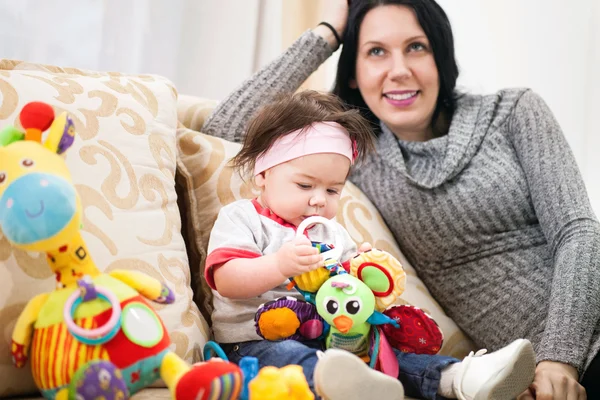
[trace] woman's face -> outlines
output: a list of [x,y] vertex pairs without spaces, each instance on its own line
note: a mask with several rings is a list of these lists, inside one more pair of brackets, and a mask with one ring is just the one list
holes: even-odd
[[401,139],[422,141],[432,138],[431,123],[439,92],[439,76],[429,41],[417,20],[413,10],[409,7],[397,5],[387,5],[374,8],[366,14],[360,27],[356,64],[356,80],[351,82],[351,87],[358,88],[365,102],[372,112],[381,120]]

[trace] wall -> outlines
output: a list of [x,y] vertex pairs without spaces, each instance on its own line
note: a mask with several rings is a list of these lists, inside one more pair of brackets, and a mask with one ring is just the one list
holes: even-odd
[[596,72],[600,66],[600,38],[597,26],[600,22],[600,8],[596,0],[580,0],[569,5],[563,0],[505,0],[501,2],[486,0],[438,0],[451,19],[456,38],[457,54],[461,69],[460,85],[474,92],[487,93],[506,87],[530,87],[543,97],[556,116],[574,153],[583,175],[595,211],[600,216],[600,186],[598,182],[600,163],[596,154],[600,148],[594,116],[598,113],[600,104],[598,99],[600,82]]

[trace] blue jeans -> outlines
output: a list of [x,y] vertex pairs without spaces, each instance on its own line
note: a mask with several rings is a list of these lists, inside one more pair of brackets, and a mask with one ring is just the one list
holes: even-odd
[[[316,355],[316,350],[323,350],[323,344],[319,341],[313,341],[301,342],[290,340],[275,342],[262,340],[223,345],[229,360],[237,364],[244,357],[248,356],[257,358],[259,362],[259,368],[266,366],[274,366],[279,368],[289,365],[298,365],[302,367],[310,388],[314,394],[313,373],[318,359]],[[438,400],[443,398],[437,394],[442,370],[447,366],[460,360],[451,357],[436,355],[419,355],[411,353],[404,353],[394,349],[400,368],[399,379],[403,385],[407,396],[425,399]]]

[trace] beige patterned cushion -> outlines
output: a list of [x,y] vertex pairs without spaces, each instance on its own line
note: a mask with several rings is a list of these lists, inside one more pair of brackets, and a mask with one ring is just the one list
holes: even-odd
[[178,120],[187,128],[200,132],[205,121],[215,107],[217,103],[215,100],[203,99],[193,96],[180,94],[178,98]]
[[[145,389],[139,392],[132,396],[130,400],[171,400],[171,395],[168,389]],[[44,397],[20,397],[19,400],[44,400]],[[15,400],[18,398],[14,398]]]
[[[200,267],[198,278],[202,275],[210,231],[220,208],[237,199],[248,198],[257,195],[226,162],[239,151],[240,145],[197,132],[181,126],[177,133],[177,140],[179,155],[178,168],[180,175],[179,183],[186,188],[186,201],[190,246],[196,244]],[[400,251],[392,235],[374,206],[358,188],[349,182],[343,191],[337,219],[349,232],[352,238],[358,243],[369,242],[378,248],[386,250],[398,258],[405,268],[407,275],[406,290],[402,296],[402,302],[412,304],[422,308],[438,322],[444,333],[445,339],[441,354],[462,357],[473,349],[473,345],[450,318],[446,316]],[[211,291],[204,280],[200,280],[199,303],[206,313],[210,312]],[[210,102],[199,100],[195,106],[189,104],[180,111],[180,117],[188,110],[194,110],[187,115],[207,114],[203,109],[212,106]],[[194,123],[202,125],[197,118]],[[193,271],[196,264],[190,263]]]
[[[192,300],[188,259],[183,239],[180,232],[181,224],[174,183],[176,156],[177,94],[171,83],[160,77],[100,73],[0,60],[0,128],[16,121],[19,110],[29,101],[38,100],[50,103],[56,111],[67,110],[74,119],[78,136],[74,145],[67,154],[67,161],[84,205],[84,237],[98,266],[104,271],[119,268],[140,270],[167,283],[176,292],[176,303],[166,306],[156,306],[171,334],[174,350],[191,362],[199,361],[199,351],[209,336],[208,327]],[[18,370],[11,366],[9,342],[15,321],[26,302],[36,294],[54,290],[54,279],[43,256],[12,249],[0,232],[0,324],[3,334],[0,340],[0,396],[34,391],[29,367]]]

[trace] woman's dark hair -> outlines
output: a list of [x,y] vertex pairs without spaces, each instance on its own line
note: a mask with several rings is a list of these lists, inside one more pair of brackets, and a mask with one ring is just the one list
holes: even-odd
[[366,14],[375,7],[386,5],[402,5],[412,8],[420,25],[429,41],[438,72],[440,85],[438,97],[431,124],[435,128],[437,120],[443,112],[450,120],[456,108],[456,100],[455,87],[459,72],[454,53],[454,41],[450,22],[444,10],[433,0],[351,0],[350,5],[348,22],[343,41],[343,45],[338,64],[336,80],[333,93],[339,96],[350,106],[358,109],[364,117],[374,125],[374,129],[379,133],[379,120],[371,111],[366,104],[359,90],[350,88],[350,81],[355,78],[356,60],[360,26]]
[[323,93],[312,90],[306,90],[295,93],[284,93],[279,95],[271,102],[260,108],[249,123],[241,151],[231,160],[231,165],[243,175],[251,173],[254,169],[255,161],[273,145],[275,141],[284,136],[298,130],[308,129],[313,123],[322,122],[336,122],[346,129],[350,138],[354,143],[357,154],[357,161],[364,161],[367,155],[374,150],[374,136],[368,122],[363,118],[358,110],[350,109],[344,105],[340,98],[330,93]]

